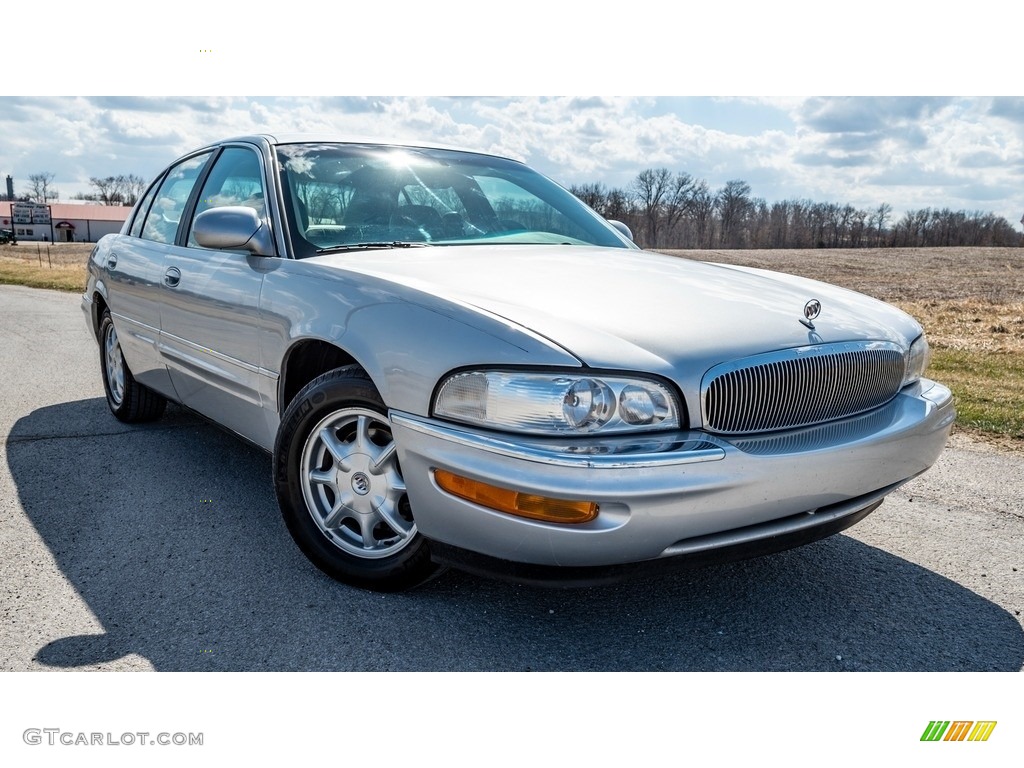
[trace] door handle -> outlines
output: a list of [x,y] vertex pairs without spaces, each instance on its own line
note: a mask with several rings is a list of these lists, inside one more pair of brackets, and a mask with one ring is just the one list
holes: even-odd
[[180,270],[175,267],[169,267],[166,271],[164,277],[164,284],[169,287],[174,288],[178,286],[180,282],[181,276]]

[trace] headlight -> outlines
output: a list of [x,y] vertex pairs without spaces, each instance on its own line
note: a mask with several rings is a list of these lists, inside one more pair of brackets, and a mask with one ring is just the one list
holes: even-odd
[[929,345],[923,333],[911,345],[906,357],[906,364],[905,373],[902,386],[906,386],[919,380],[923,375],[930,361],[931,355]]
[[636,378],[584,374],[501,371],[473,371],[453,374],[445,379],[438,388],[432,410],[436,416],[483,427],[535,434],[573,434],[630,432],[644,430],[679,428],[681,409],[676,397],[668,387],[656,381]]

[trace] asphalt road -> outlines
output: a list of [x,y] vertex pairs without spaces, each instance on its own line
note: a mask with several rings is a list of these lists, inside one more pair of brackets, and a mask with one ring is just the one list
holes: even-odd
[[0,285],[0,669],[320,670],[1022,670],[1024,650],[1024,459],[957,436],[933,470],[894,494],[877,512],[843,535],[779,555],[642,582],[590,589],[554,590],[523,587],[450,572],[411,593],[381,596],[331,582],[304,559],[287,534],[273,498],[269,457],[175,406],[156,424],[132,428],[114,420],[103,401],[96,345],[87,332],[77,296]]

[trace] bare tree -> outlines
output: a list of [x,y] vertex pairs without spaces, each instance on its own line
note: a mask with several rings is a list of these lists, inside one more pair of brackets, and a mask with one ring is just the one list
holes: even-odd
[[850,246],[856,248],[861,247],[864,239],[864,234],[866,227],[866,222],[868,219],[868,213],[863,210],[855,210],[852,215],[849,228]]
[[793,204],[788,201],[781,201],[772,204],[769,216],[769,236],[768,247],[773,248],[785,247],[789,242],[788,238],[790,226],[790,218],[793,212]]
[[748,218],[749,246],[755,248],[764,248],[768,246],[770,227],[770,210],[766,201],[762,198],[753,198],[750,203],[748,210]]
[[95,194],[89,197],[104,205],[119,205],[122,203],[117,177],[111,176],[102,178],[96,177],[91,177],[89,181],[90,185],[96,190]]
[[655,247],[659,246],[659,231],[670,231],[680,220],[689,207],[696,187],[696,182],[689,174],[679,173],[674,176],[667,168],[643,170],[634,180],[630,188],[633,198],[637,202],[638,213],[642,218],[647,238],[646,246]]
[[892,210],[892,206],[884,202],[874,211],[874,216],[876,231],[876,245],[881,245],[882,241],[882,234],[885,228],[886,223]]
[[608,195],[603,185],[599,183],[590,183],[577,186],[572,186],[569,191],[601,216],[606,216],[606,209],[608,201]]
[[705,181],[701,180],[695,186],[691,198],[691,204],[690,209],[695,231],[697,248],[710,248],[714,222],[713,218],[714,208],[714,197],[711,193]]
[[87,199],[96,201],[108,206],[127,205],[133,205],[145,189],[145,180],[138,176],[122,174],[117,176],[97,177],[91,177],[89,183],[95,189],[95,193],[88,195],[79,195],[80,199]]
[[841,226],[841,207],[837,204],[829,203],[825,205],[825,215],[828,227],[828,239],[826,243],[829,247],[837,247],[839,243]]
[[721,241],[723,247],[741,247],[743,243],[743,234],[742,229],[745,217],[750,206],[749,196],[751,191],[750,185],[741,180],[729,180],[716,196],[716,206],[718,210],[721,223]]
[[626,191],[620,188],[613,188],[608,191],[605,207],[602,213],[608,220],[617,220],[627,224],[633,230],[638,230],[638,222],[631,205],[629,196]]
[[680,172],[671,181],[668,192],[662,204],[663,228],[664,232],[671,233],[683,218],[684,214],[688,212],[692,206],[697,184],[696,180],[688,173]]
[[125,205],[134,205],[142,195],[146,189],[147,183],[145,179],[132,173],[124,177],[124,184],[126,200]]
[[630,190],[638,208],[638,213],[643,219],[647,247],[656,247],[658,238],[658,229],[661,203],[667,192],[671,177],[671,173],[665,168],[656,170],[648,169],[641,171],[632,183]]
[[54,172],[41,172],[29,175],[29,186],[25,196],[31,201],[45,204],[51,200],[59,199],[59,191],[53,184],[55,177]]
[[812,211],[813,203],[807,199],[791,201],[789,207],[789,224],[787,238],[783,241],[785,245],[780,247],[790,247],[805,248],[813,246],[812,217]]

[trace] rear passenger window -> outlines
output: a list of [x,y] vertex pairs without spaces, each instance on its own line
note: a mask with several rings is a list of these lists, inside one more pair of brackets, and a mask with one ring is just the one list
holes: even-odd
[[150,207],[159,185],[154,183],[150,188],[138,206],[129,234],[133,237],[140,237],[147,212]]
[[143,239],[164,243],[174,243],[181,217],[192,190],[212,153],[206,153],[188,159],[173,167],[168,173],[156,194],[151,208],[146,217],[141,235]]

